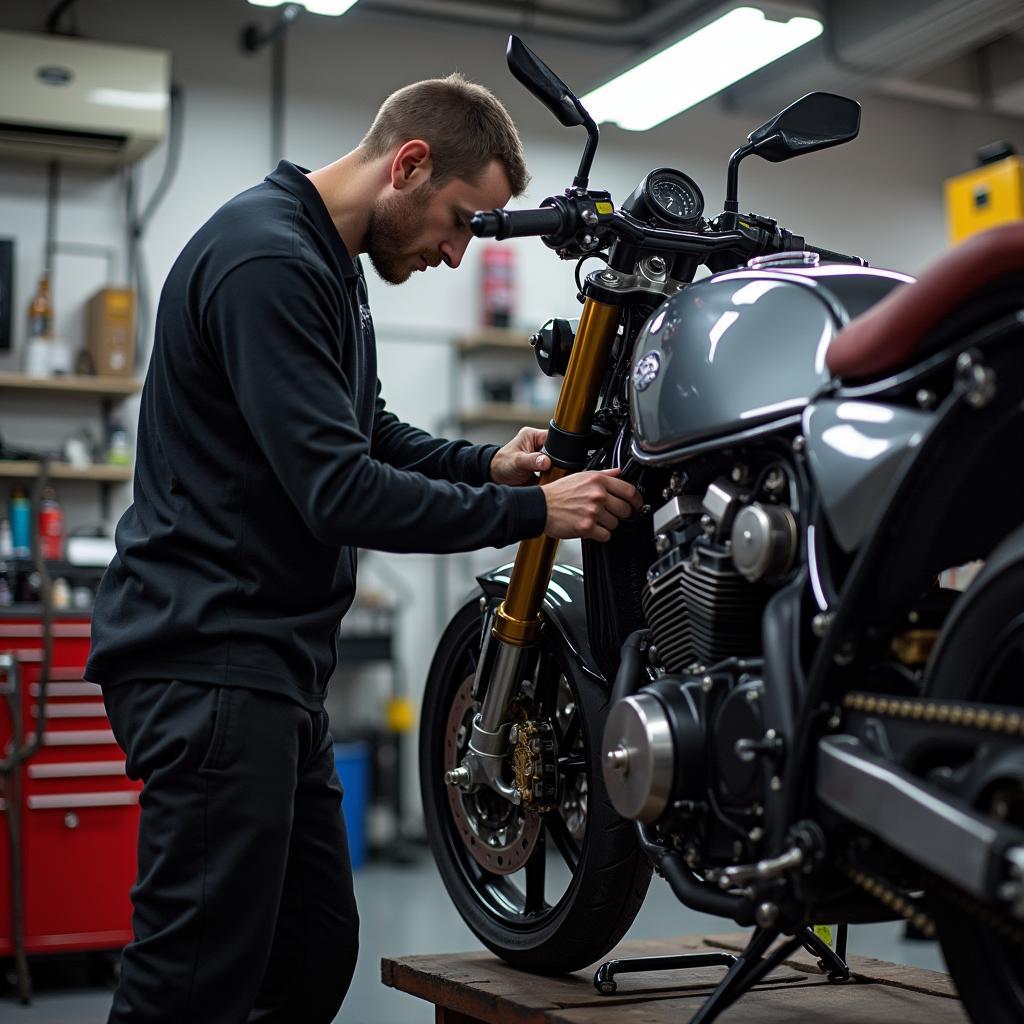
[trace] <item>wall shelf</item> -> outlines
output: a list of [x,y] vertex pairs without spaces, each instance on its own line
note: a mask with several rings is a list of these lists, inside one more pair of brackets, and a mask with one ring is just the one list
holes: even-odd
[[518,330],[498,328],[485,328],[474,334],[457,339],[456,347],[460,353],[487,351],[505,351],[512,350],[530,352],[529,336],[526,332]]
[[463,410],[457,418],[462,427],[471,427],[494,424],[517,427],[532,426],[546,430],[552,411],[532,406],[517,405],[510,403],[486,403],[472,408]]
[[[99,464],[80,469],[63,462],[51,462],[49,466],[49,479],[54,480],[77,480],[116,483],[131,482],[133,475],[132,467]],[[40,463],[35,461],[8,460],[0,462],[0,478],[29,480],[38,476]]]
[[35,378],[16,373],[0,373],[0,391],[15,391],[41,393],[52,395],[69,394],[108,398],[123,398],[139,392],[142,382],[132,378],[93,376],[77,376],[71,375],[46,378]]

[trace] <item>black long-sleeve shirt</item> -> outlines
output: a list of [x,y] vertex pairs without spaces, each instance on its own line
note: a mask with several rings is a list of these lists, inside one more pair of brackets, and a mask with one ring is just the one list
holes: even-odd
[[511,488],[487,482],[495,447],[439,440],[398,420],[384,405],[377,376],[374,336],[361,269],[352,261],[318,193],[301,169],[284,161],[265,181],[224,204],[190,240],[170,271],[160,299],[153,353],[141,399],[133,503],[117,525],[117,552],[97,593],[87,677],[108,686],[136,679],[172,678],[272,690],[307,703],[319,701],[335,663],[337,626],[354,598],[357,547],[404,552],[449,552],[510,543],[542,532],[546,515],[545,498],[537,487]]

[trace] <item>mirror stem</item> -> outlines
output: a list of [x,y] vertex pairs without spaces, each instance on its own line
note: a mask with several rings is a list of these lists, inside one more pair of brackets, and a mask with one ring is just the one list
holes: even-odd
[[588,133],[588,138],[578,170],[573,182],[573,188],[585,189],[588,187],[589,175],[599,141],[599,130],[597,125],[591,117],[577,100],[575,105],[584,120],[584,124]]
[[723,206],[724,212],[735,214],[739,212],[738,199],[738,167],[740,162],[755,149],[754,145],[749,143],[740,147],[733,152],[728,163],[725,199]]

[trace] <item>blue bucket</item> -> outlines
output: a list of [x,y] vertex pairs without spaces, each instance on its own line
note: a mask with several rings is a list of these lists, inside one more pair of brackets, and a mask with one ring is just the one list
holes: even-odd
[[366,861],[366,820],[369,789],[370,745],[366,742],[335,743],[334,748],[336,770],[344,792],[343,808],[348,837],[349,852],[353,870],[361,867]]

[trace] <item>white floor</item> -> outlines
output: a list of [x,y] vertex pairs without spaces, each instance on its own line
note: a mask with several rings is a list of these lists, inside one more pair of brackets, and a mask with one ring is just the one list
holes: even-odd
[[[346,1024],[430,1024],[435,1019],[431,1006],[380,984],[380,958],[385,955],[450,952],[476,949],[480,947],[450,904],[429,855],[424,851],[414,864],[398,866],[375,863],[357,872],[356,883],[362,921],[360,962],[347,1000],[337,1020]],[[0,998],[0,1021],[4,1024],[104,1024],[111,994],[102,988],[68,987],[51,982],[48,987],[39,986],[31,1007],[19,1007],[9,995]],[[628,937],[653,938],[734,930],[730,922],[689,911],[677,903],[664,881],[655,877],[646,902]],[[942,971],[941,955],[934,944],[904,941],[900,924],[857,926],[850,930],[850,952]]]

